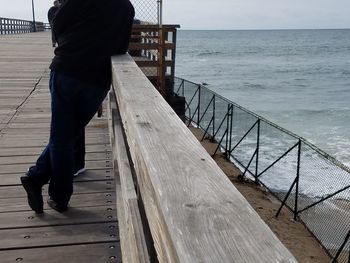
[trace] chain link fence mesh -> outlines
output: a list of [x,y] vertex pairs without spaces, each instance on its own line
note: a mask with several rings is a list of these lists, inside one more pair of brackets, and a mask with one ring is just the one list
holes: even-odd
[[[160,25],[160,4],[159,0],[131,0],[135,10],[135,23],[140,24],[145,24]],[[158,44],[158,40],[159,32],[145,31],[147,32],[139,32],[141,38],[138,41],[142,44]],[[136,59],[141,60],[151,60],[158,61],[159,57],[159,51],[157,47],[153,49],[143,50],[141,55]],[[157,68],[153,67],[142,67],[144,74],[150,78],[156,80],[159,73]],[[157,83],[152,83],[157,87]]]
[[179,78],[175,78],[175,91],[180,95],[185,97],[187,105],[186,117],[194,123],[219,143],[222,151],[242,169],[247,171],[246,175],[257,181],[263,185],[282,202],[281,208],[284,204],[293,211],[294,215],[302,221],[323,246],[334,261],[342,263],[349,263],[350,257],[350,242],[346,239],[350,229],[350,169],[300,137],[270,122],[213,92],[205,87]]
[[131,54],[145,75],[149,78],[152,83],[160,92],[165,97],[169,96],[167,87],[172,85],[174,76],[174,67],[172,63],[175,59],[175,47],[176,45],[174,35],[176,35],[176,26],[162,25],[162,0],[131,0],[132,3],[135,9],[135,17],[134,24],[140,24],[141,26],[134,26],[131,42],[140,44],[137,50],[131,50]]
[[160,6],[160,1],[158,0],[130,0],[133,5],[135,9],[135,19],[139,20],[145,23],[158,24],[160,23],[160,17],[161,13]]

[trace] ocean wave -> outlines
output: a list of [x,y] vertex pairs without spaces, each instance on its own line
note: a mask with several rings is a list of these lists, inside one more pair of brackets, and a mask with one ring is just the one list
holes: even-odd
[[[295,114],[302,116],[307,116],[311,115],[316,117],[319,116],[323,118],[326,116],[324,115],[332,115],[339,118],[343,116],[349,116],[349,109],[341,109],[329,108],[326,108],[322,109],[298,109],[293,111],[289,111],[289,113],[296,115]],[[283,111],[280,112],[283,113]]]
[[254,83],[244,82],[246,83],[242,83],[244,84],[244,88],[260,89],[266,89],[266,86],[262,85],[263,84]]
[[219,55],[224,54],[224,52],[216,51],[203,51],[205,52],[201,52],[196,55],[199,56],[215,56]]
[[304,115],[311,115],[320,114],[329,113],[332,111],[328,109],[299,109],[301,110],[297,110],[296,112],[303,116]]
[[292,86],[304,88],[308,87],[308,85],[302,84],[295,84]]

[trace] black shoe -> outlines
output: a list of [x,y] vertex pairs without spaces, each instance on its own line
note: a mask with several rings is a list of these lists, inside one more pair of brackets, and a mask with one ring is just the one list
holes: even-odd
[[43,213],[43,203],[42,190],[41,186],[36,185],[33,181],[29,176],[23,176],[20,178],[22,185],[27,193],[27,195],[28,203],[32,210],[39,214]]
[[60,204],[53,200],[54,199],[49,198],[47,201],[47,203],[50,207],[58,212],[65,212],[68,208],[66,204]]

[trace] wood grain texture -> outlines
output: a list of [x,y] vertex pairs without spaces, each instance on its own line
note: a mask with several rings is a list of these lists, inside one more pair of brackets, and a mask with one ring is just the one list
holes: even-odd
[[141,71],[127,54],[112,58],[113,72],[113,83],[123,123],[135,168],[141,193],[145,206],[146,213],[160,262],[297,262],[291,253],[287,250],[233,185],[174,112],[161,97]]
[[[103,181],[109,181],[113,179],[113,176],[112,169],[108,168],[99,168],[95,169],[93,168],[86,168],[88,169],[84,172],[79,174],[78,176],[74,177],[74,181],[75,183],[86,182]],[[0,174],[0,178],[4,180],[0,181],[0,186],[3,185],[17,185],[19,182],[19,178],[25,174],[24,172],[22,173],[18,173]],[[89,167],[88,164],[87,167]]]
[[[7,156],[9,157],[2,156],[0,159],[0,165],[5,164],[26,164],[28,165],[34,163],[37,159],[37,155],[28,155],[24,156]],[[93,161],[110,160],[111,158],[111,153],[107,152],[89,152],[91,153],[87,153],[85,157],[86,161]]]
[[[31,156],[35,155],[36,156],[42,152],[43,148],[44,147],[39,147],[35,146],[37,147],[16,147],[0,148],[0,158],[2,157],[23,156]],[[86,151],[87,153],[94,152],[110,152],[111,150],[110,145],[103,144],[101,145],[87,145],[86,147]]]
[[[114,184],[112,180],[95,180],[97,181],[89,182],[79,181],[74,184],[74,192],[75,194],[86,193],[90,193],[107,192],[114,191]],[[3,184],[0,188],[0,197],[5,199],[10,198],[23,197],[27,196],[23,188],[20,184],[20,180],[18,176],[17,179],[18,177],[17,184],[18,185],[12,185],[8,186]],[[46,184],[43,188],[43,193],[47,193],[48,187]]]
[[26,228],[42,227],[52,225],[83,224],[89,223],[110,222],[116,222],[117,220],[115,213],[115,209],[109,210],[110,206],[99,206],[92,209],[91,207],[71,208],[64,213],[58,213],[51,209],[47,210],[43,215],[38,215],[31,211],[10,212],[2,213],[0,223],[0,232],[5,229]]
[[[1,251],[0,254],[2,263],[24,262],[37,263],[41,262],[60,263],[66,262],[73,263],[84,263],[88,262],[95,263],[102,263],[106,262],[111,263],[121,263],[120,248],[118,242],[107,242],[109,243],[95,244],[83,245],[67,246],[63,246],[43,248],[24,249],[16,250]],[[48,261],[42,261],[46,259]]]
[[[20,173],[25,174],[29,166],[26,164],[6,164],[4,165],[0,165],[1,168],[0,175],[3,174]],[[111,161],[107,160],[103,160],[99,161],[92,161],[86,162],[86,168],[90,170],[100,170],[111,169],[112,165]],[[31,163],[30,166],[35,164],[36,163]]]
[[10,229],[1,231],[1,237],[2,241],[0,244],[0,250],[11,249],[19,249],[37,247],[43,247],[63,245],[85,244],[89,244],[97,242],[114,242],[119,241],[118,238],[117,225],[114,221],[109,223],[94,223],[78,225],[49,226],[31,229],[33,228]]
[[[87,207],[107,206],[115,207],[115,194],[112,190],[111,192],[106,192],[100,193],[102,192],[92,193],[81,193],[73,195],[70,202],[70,206],[78,208]],[[31,211],[27,204],[27,200],[26,197],[14,197],[10,199],[0,198],[0,212],[12,212],[27,211]],[[44,196],[46,198],[48,197],[45,193]],[[49,208],[45,206],[45,210]]]

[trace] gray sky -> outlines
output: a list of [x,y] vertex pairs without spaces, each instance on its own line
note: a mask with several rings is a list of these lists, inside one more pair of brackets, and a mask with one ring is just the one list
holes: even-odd
[[[163,0],[164,6],[164,23],[180,24],[182,29],[269,29],[312,28],[350,28],[350,0],[217,0]],[[18,18],[31,20],[31,0],[0,0],[0,17]],[[43,0],[34,0],[36,8],[36,16],[38,21],[47,21],[46,14],[53,1]]]

